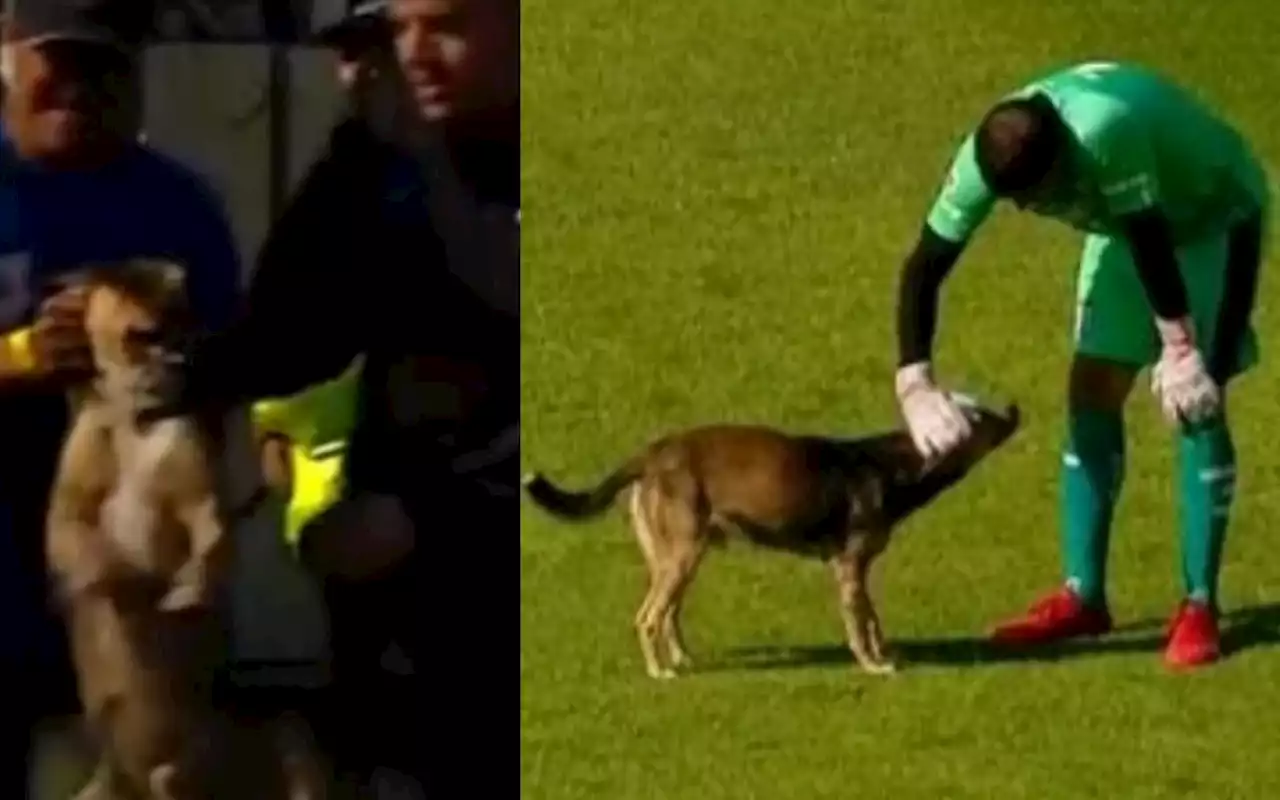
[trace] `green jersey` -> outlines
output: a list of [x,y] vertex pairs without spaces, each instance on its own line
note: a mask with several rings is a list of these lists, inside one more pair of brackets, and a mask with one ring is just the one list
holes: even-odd
[[[1115,235],[1118,217],[1157,207],[1169,221],[1176,242],[1188,242],[1232,224],[1267,207],[1268,191],[1265,173],[1241,136],[1188,92],[1164,78],[1140,67],[1110,62],[1084,63],[1049,75],[1010,94],[1011,98],[1042,94],[1051,101],[1072,137],[1066,178],[1051,196],[1026,208],[1085,232]],[[927,224],[939,237],[955,242],[965,242],[990,213],[996,199],[981,177],[975,158],[974,136],[970,133],[955,156],[945,182],[928,215]]]

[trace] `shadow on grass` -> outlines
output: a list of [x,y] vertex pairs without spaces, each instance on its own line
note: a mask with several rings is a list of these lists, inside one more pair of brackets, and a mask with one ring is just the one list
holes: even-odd
[[[1053,662],[1079,657],[1160,651],[1164,647],[1166,619],[1148,619],[1118,626],[1111,635],[1094,639],[1083,639],[1026,649],[993,646],[982,637],[968,636],[922,639],[890,639],[890,646],[896,659],[905,667],[912,665],[957,667],[1020,662]],[[762,670],[827,666],[852,667],[852,656],[843,644],[733,648],[711,668],[717,670]],[[1280,645],[1280,602],[1238,609],[1223,615],[1222,651],[1229,656],[1242,650]]]

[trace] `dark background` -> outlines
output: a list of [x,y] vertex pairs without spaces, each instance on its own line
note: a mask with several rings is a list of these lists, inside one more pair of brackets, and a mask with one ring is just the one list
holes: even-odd
[[150,141],[205,173],[223,193],[248,267],[269,222],[320,147],[338,108],[339,98],[332,76],[332,60],[326,51],[305,44],[309,32],[343,15],[347,0],[157,0],[156,43],[149,47],[145,61],[145,128]]

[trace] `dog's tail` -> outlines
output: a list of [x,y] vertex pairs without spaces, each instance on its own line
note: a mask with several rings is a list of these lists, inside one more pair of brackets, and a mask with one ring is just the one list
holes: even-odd
[[633,458],[608,475],[596,486],[588,490],[575,492],[558,487],[543,475],[537,472],[526,475],[521,481],[527,494],[539,507],[560,518],[575,521],[585,520],[598,515],[607,510],[621,491],[641,476],[643,469],[643,459]]

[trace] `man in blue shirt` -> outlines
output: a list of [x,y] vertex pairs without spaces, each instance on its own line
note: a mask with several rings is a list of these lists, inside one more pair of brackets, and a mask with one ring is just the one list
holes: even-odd
[[[22,0],[11,6],[1,45],[5,86],[0,125],[0,335],[30,324],[50,281],[79,266],[143,257],[168,258],[186,266],[192,304],[203,327],[218,328],[228,322],[238,302],[239,266],[234,240],[220,203],[201,176],[136,142],[135,52],[151,21],[124,2],[105,0]],[[75,698],[62,631],[47,602],[42,537],[45,502],[66,420],[63,387],[88,364],[85,352],[56,347],[40,325],[31,336],[35,368],[21,364],[0,346],[0,425],[9,425],[0,454],[0,676],[22,696],[0,699],[6,724],[19,726],[0,766],[0,781],[18,781],[29,751],[15,743],[27,739],[32,718],[46,711],[53,692],[63,704]],[[24,797],[15,783],[0,787],[0,797]]]

